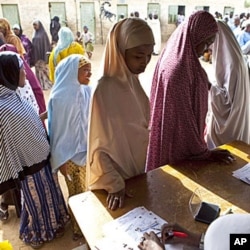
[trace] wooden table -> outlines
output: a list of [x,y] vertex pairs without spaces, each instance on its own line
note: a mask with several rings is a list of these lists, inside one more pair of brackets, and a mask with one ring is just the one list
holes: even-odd
[[232,171],[241,168],[250,161],[250,145],[236,141],[220,147],[228,150],[236,157],[236,161],[229,165],[200,161],[192,162],[184,162],[178,165],[172,166],[167,165],[142,175],[127,180],[126,185],[129,192],[134,196],[125,200],[125,207],[116,211],[108,210],[106,204],[106,198],[107,194],[102,190],[91,192],[89,191],[69,198],[69,204],[88,243],[91,249],[95,249],[95,244],[99,239],[103,237],[102,230],[102,226],[106,223],[124,214],[134,208],[139,206],[143,206],[157,214],[170,223],[176,222],[194,232],[203,232],[208,228],[206,224],[194,220],[189,208],[189,201],[193,192],[197,187],[201,191],[202,199],[205,201],[218,204],[221,208],[221,214],[231,207],[235,213],[250,213],[250,186],[232,176]]

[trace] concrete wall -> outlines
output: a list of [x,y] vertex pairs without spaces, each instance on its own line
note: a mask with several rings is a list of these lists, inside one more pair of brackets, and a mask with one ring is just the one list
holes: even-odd
[[[95,22],[96,30],[95,28],[96,43],[105,43],[109,29],[113,26],[114,22],[113,23],[106,19],[100,19],[100,5],[105,1],[97,0],[89,0],[85,1],[81,0],[55,0],[51,1],[43,0],[0,0],[0,4],[17,4],[18,6],[21,23],[25,34],[31,38],[33,33],[32,21],[35,19],[39,19],[43,24],[49,35],[50,14],[49,9],[49,2],[65,2],[67,23],[74,33],[78,30],[83,30],[80,26],[80,12],[79,7],[81,2],[90,2],[94,3],[95,15]],[[147,18],[147,11],[148,3],[160,3],[160,18],[162,30],[162,40],[166,41],[175,28],[175,24],[168,24],[168,9],[170,5],[184,5],[185,7],[186,16],[188,16],[194,11],[196,6],[210,6],[209,12],[213,14],[217,11],[224,14],[224,7],[231,7],[235,9],[235,13],[239,14],[242,12],[248,12],[248,10],[244,8],[244,0],[170,0],[110,0],[111,6],[109,11],[113,13],[117,13],[117,4],[127,4],[129,13],[139,10],[141,18]],[[0,16],[3,17],[2,6],[0,6]]]

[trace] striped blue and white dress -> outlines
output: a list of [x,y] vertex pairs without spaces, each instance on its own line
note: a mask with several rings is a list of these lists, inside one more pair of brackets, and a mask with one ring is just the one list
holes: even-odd
[[34,109],[27,101],[22,99],[15,91],[4,86],[0,85],[0,195],[13,187],[21,186],[23,198],[20,225],[20,238],[28,243],[33,242],[44,242],[49,241],[58,236],[58,231],[61,231],[65,224],[69,219],[66,205],[58,183],[57,176],[52,174],[49,162],[50,147],[47,138],[47,134],[39,117]]

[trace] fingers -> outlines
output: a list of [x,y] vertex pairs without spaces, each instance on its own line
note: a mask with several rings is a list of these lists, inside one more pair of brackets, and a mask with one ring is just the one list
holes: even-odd
[[108,208],[112,210],[116,210],[118,208],[122,208],[124,205],[124,195],[123,197],[121,196],[117,196],[117,194],[109,194],[107,198]]

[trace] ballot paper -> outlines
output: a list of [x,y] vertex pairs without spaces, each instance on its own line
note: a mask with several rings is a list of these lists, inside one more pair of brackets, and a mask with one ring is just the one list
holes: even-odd
[[[167,222],[157,215],[151,211],[147,210],[144,206],[138,207],[130,211],[124,215],[104,225],[103,230],[105,237],[99,241],[96,245],[96,250],[134,250],[139,249],[138,246],[141,240],[143,233],[153,231],[160,237],[161,230],[161,226]],[[165,248],[168,249],[183,249],[176,246],[177,247]]]
[[248,184],[250,184],[250,163],[247,164],[241,168],[235,171],[233,171],[233,176],[243,181]]

